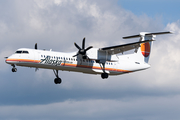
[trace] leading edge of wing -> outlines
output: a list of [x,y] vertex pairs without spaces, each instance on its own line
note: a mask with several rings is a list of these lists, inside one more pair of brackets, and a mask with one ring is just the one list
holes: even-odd
[[[134,49],[141,46],[139,45],[142,43],[144,43],[153,41],[155,40],[145,40],[147,41],[142,41],[131,43],[121,45],[106,47],[98,49],[101,50],[109,50],[113,51],[115,49],[121,49],[118,51],[120,52],[118,53],[123,52]],[[127,48],[127,49],[126,50],[126,48]]]

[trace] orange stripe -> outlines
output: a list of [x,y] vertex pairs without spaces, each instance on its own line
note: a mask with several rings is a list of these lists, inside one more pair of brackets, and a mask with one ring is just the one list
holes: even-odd
[[[77,67],[86,68],[97,69],[102,70],[102,68],[101,67],[93,66],[81,65],[66,63],[62,63],[61,66]],[[42,62],[40,60],[36,60],[24,59],[6,59],[6,61],[10,61],[23,62],[28,62],[37,63]],[[105,68],[105,70],[119,72],[128,73],[133,71],[131,71],[126,70],[111,68]]]
[[41,60],[36,60],[24,59],[6,59],[6,61],[10,61],[23,62],[28,62],[39,63],[40,61]]

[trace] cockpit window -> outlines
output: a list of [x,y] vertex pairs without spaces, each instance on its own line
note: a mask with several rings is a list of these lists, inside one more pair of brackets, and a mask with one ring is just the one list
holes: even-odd
[[21,54],[23,52],[21,51],[16,51],[15,53]]
[[17,51],[14,53],[20,54],[25,53],[23,54],[28,54],[30,52],[26,51]]
[[26,54],[30,53],[27,51],[23,51],[23,53],[28,53]]

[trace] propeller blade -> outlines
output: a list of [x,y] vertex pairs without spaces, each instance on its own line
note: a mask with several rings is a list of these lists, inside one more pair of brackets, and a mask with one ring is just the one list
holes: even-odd
[[87,51],[92,48],[94,47],[92,46],[89,47],[84,50]]
[[79,55],[79,53],[77,53],[77,54],[72,57],[74,57]]
[[35,45],[35,49],[37,49],[37,42]]
[[80,48],[75,42],[74,44],[79,50],[77,54],[72,57],[74,57],[79,55],[80,53],[83,57],[83,59],[86,59],[87,58],[86,51],[87,51],[92,48],[94,47],[91,46],[85,49],[85,38],[84,36],[82,43],[82,48]]
[[84,36],[82,43],[82,49],[86,48],[85,47],[85,38]]
[[81,49],[75,42],[74,44],[80,51]]

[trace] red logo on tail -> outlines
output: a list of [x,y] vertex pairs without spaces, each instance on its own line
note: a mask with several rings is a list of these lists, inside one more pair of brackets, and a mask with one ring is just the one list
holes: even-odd
[[142,43],[141,46],[141,51],[144,57],[148,57],[150,54],[150,43],[148,42],[146,43]]

